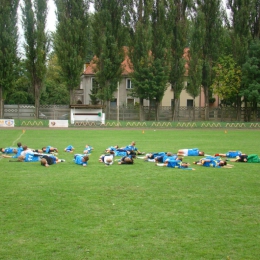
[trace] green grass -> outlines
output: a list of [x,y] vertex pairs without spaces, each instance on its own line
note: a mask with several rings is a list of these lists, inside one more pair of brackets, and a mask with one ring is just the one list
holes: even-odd
[[[260,155],[259,140],[260,131],[254,130],[230,130],[226,133],[222,130],[145,130],[141,130],[85,129],[75,130],[27,129],[24,134],[22,129],[1,129],[0,147],[15,146],[18,140],[32,148],[40,148],[49,144],[59,148],[59,158],[63,158],[67,161],[47,168],[37,163],[9,163],[7,159],[0,159],[0,259],[56,259],[162,259],[259,259],[260,245],[259,221],[260,209],[260,164],[252,164],[234,163],[233,169],[218,169],[195,166],[196,171],[188,171],[163,167],[155,167],[153,163],[149,163],[136,159],[134,165],[114,165],[107,167],[98,162],[98,157],[108,146],[117,144],[123,146],[134,140],[141,151],[176,151],[181,148],[192,148],[197,147],[209,154],[231,150],[240,150],[248,154],[255,153]],[[75,153],[81,153],[87,143],[95,148],[86,167],[75,165],[72,161],[73,155],[62,151],[70,143],[76,148]],[[193,162],[199,158],[187,157],[184,161]]]

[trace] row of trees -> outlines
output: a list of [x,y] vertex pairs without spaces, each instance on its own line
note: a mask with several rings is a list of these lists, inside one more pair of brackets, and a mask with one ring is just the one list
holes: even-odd
[[[209,100],[214,92],[218,94],[225,105],[235,105],[240,112],[241,102],[256,109],[260,99],[260,78],[259,74],[260,58],[260,46],[259,42],[260,30],[260,0],[228,0],[223,7],[222,0],[92,0],[95,10],[94,14],[89,13],[90,0],[55,0],[57,19],[56,31],[51,35],[46,31],[47,7],[48,0],[21,0],[23,29],[25,39],[23,48],[24,54],[19,56],[17,48],[18,39],[17,24],[17,12],[19,0],[2,0],[0,6],[0,27],[0,58],[1,62],[0,81],[0,112],[3,112],[3,101],[21,103],[25,100],[35,103],[37,115],[39,103],[69,103],[73,97],[73,90],[79,86],[83,65],[86,61],[96,57],[96,79],[98,87],[95,97],[102,101],[108,107],[122,75],[121,63],[124,59],[124,47],[128,45],[128,52],[133,68],[132,81],[134,86],[132,95],[140,98],[140,120],[143,120],[143,99],[155,100],[157,112],[168,82],[172,86],[174,93],[173,120],[177,116],[181,91],[185,88],[194,99],[199,95],[201,86],[204,90],[206,103],[205,118],[208,119]],[[188,85],[184,86],[184,77],[188,70]],[[185,47],[189,49],[188,56],[183,55]],[[229,10],[228,17],[225,10]]]

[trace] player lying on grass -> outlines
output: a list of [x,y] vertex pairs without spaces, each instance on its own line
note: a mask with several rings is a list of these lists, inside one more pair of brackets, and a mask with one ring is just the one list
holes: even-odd
[[114,152],[112,151],[111,150],[110,154],[102,154],[99,158],[99,162],[101,162],[105,164],[107,166],[111,165],[113,164],[114,156]]
[[217,156],[231,158],[236,158],[236,157],[244,154],[240,151],[229,151],[226,153],[217,153],[216,152],[215,157]]
[[34,152],[43,153],[51,154],[58,153],[58,148],[52,147],[53,146],[49,146],[45,147],[42,147],[42,149],[38,149],[34,150]]
[[117,156],[121,156],[122,155],[117,155],[117,153],[122,152],[129,151],[133,151],[138,155],[146,154],[144,152],[140,152],[138,149],[135,145],[136,145],[135,141],[132,141],[131,144],[124,147],[123,147],[116,149],[115,155]]
[[74,158],[73,160],[75,164],[84,166],[85,167],[87,166],[89,158],[89,156],[84,154],[76,154],[75,153]]
[[170,152],[165,153],[167,154],[163,154],[155,157],[154,160],[155,163],[163,163],[168,159],[175,160],[179,159],[177,160],[182,160],[182,158],[175,154],[173,154]]
[[133,156],[130,155],[122,157],[118,163],[119,165],[128,164],[134,164],[134,161]]
[[66,152],[68,152],[73,153],[75,148],[71,145],[69,145],[63,150]]
[[87,144],[84,149],[83,152],[85,154],[91,154],[92,150],[93,150],[95,149],[91,146]]
[[257,154],[253,154],[245,155],[247,154],[242,154],[238,156],[234,159],[230,159],[231,162],[240,162],[255,163],[260,163],[260,159],[258,155]]
[[60,162],[65,162],[65,160],[63,159],[59,159],[53,155],[43,155],[41,158],[40,162],[42,166],[49,167],[51,165],[56,164]]
[[218,157],[205,157],[207,158],[203,158],[198,161],[193,162],[193,164],[194,164],[207,167],[224,168],[231,168],[234,166],[230,164],[227,164],[226,160],[223,160]]
[[142,159],[146,161],[153,162],[155,162],[154,158],[158,156],[162,156],[166,155],[166,152],[155,152],[153,153],[148,153],[144,156],[139,156],[136,158],[141,159]]
[[181,161],[183,160],[176,159],[178,160],[168,159],[163,163],[157,163],[154,165],[158,166],[174,168],[180,169],[191,170],[195,170],[194,168],[190,168],[189,165],[191,164],[187,163]]
[[177,153],[178,156],[204,156],[205,153],[202,151],[201,151],[197,148],[192,148],[190,149],[179,149]]

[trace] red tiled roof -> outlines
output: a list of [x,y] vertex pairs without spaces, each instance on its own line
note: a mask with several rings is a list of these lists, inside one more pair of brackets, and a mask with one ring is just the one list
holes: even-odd
[[[122,75],[128,75],[133,72],[133,69],[131,67],[131,63],[130,59],[128,55],[128,48],[126,47],[124,47],[125,58],[121,65],[123,69]],[[95,73],[96,63],[95,65],[94,61],[96,58],[95,56],[90,63],[91,64],[86,65],[86,67],[83,73],[85,75],[94,75]],[[185,76],[189,75],[188,74],[188,70],[189,66],[188,64],[189,56],[189,48],[186,48],[185,47],[183,56],[186,61],[187,61],[185,64],[185,70],[186,68]]]

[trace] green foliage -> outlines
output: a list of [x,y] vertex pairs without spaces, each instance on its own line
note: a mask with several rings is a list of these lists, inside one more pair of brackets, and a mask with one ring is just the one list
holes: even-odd
[[254,107],[259,103],[260,103],[260,41],[256,40],[251,43],[246,61],[242,68],[242,81],[245,86],[245,88],[241,91],[241,95],[244,96],[245,100],[251,102]]
[[56,54],[58,58],[59,65],[61,68],[62,81],[66,83],[67,89],[71,92],[70,99],[71,104],[73,100],[72,90],[79,87],[80,83],[80,78],[87,55],[89,51],[88,47],[89,43],[89,26],[88,19],[89,15],[88,13],[89,1],[85,0],[68,0],[70,1],[55,0],[56,5],[57,9],[57,18],[58,22],[56,32],[54,35],[54,49]]
[[47,69],[46,78],[44,83],[45,87],[42,93],[41,98],[41,104],[50,104],[48,105],[55,104],[59,105],[61,104],[68,105],[70,101],[69,94],[69,92],[66,86],[66,82],[63,81],[63,77],[61,75],[61,68],[58,64],[57,54],[56,56],[54,52],[50,57],[48,63]]
[[193,52],[191,56],[190,54],[190,58],[188,64],[189,64],[188,83],[186,87],[185,88],[187,92],[188,93],[195,99],[200,93],[201,89],[202,75],[202,60],[194,53]]
[[241,69],[235,62],[231,55],[227,56],[220,57],[216,64],[213,68],[213,70],[215,73],[215,78],[211,87],[213,89],[213,93],[218,95],[221,99],[229,99],[233,97],[233,96],[237,96],[240,90],[241,84]]
[[49,50],[49,38],[45,30],[46,25],[47,13],[47,0],[37,0],[32,2],[32,0],[24,0],[24,6],[22,7],[22,11],[23,17],[22,17],[24,32],[25,41],[24,45],[25,55],[25,64],[27,76],[34,90],[34,96],[36,112],[35,114],[37,118],[39,108],[41,92],[47,69],[46,66],[47,55]]
[[15,75],[16,80],[13,87],[9,90],[6,93],[6,99],[5,103],[8,104],[34,104],[34,101],[33,88],[30,81],[27,76],[25,64],[24,60],[20,60],[20,61],[14,68],[13,74]]
[[150,86],[153,80],[153,76],[152,67],[153,58],[151,54],[152,44],[152,29],[151,24],[149,21],[149,17],[151,13],[151,3],[149,0],[146,5],[141,5],[141,1],[137,7],[137,12],[138,18],[139,17],[134,26],[135,30],[132,35],[130,45],[129,52],[129,56],[131,61],[133,72],[131,75],[131,79],[134,87],[131,95],[138,97],[143,100],[144,99],[149,99],[150,90]]
[[[197,170],[189,171],[163,167],[156,167],[151,163],[136,158],[134,165],[112,165],[107,167],[98,161],[99,157],[108,146],[117,144],[124,146],[134,140],[141,151],[170,151],[175,152],[179,149],[197,147],[210,154],[240,149],[247,154],[259,152],[259,130],[228,130],[226,134],[223,129],[216,130],[208,129],[179,130],[173,131],[158,129],[152,129],[137,129],[112,130],[96,129],[69,129],[65,130],[25,129],[24,134],[21,128],[1,130],[0,141],[1,147],[14,146],[19,141],[33,148],[40,148],[49,144],[59,148],[59,158],[65,158],[66,162],[44,168],[38,163],[9,163],[8,159],[0,158],[1,238],[0,250],[2,259],[21,259],[34,260],[38,255],[42,259],[124,259],[131,260],[162,259],[168,260],[177,259],[245,259],[258,260],[260,248],[259,227],[260,192],[259,187],[259,163],[234,163],[233,169],[221,169],[198,166],[191,163],[200,157],[184,157],[186,161]],[[71,143],[75,148],[75,153],[81,153],[86,145],[85,140],[92,140],[89,144],[95,148],[92,153],[87,167],[78,166],[72,162],[73,155],[62,150]],[[169,140],[174,140],[174,149],[172,144]]]
[[0,3],[0,101],[1,99],[0,106],[0,117],[3,111],[2,102],[6,97],[7,93],[12,91],[16,78],[14,72],[13,74],[14,68],[18,63],[17,52],[18,43],[17,20],[17,10],[19,2],[18,0],[2,0]]
[[183,56],[184,52],[184,48],[187,46],[188,32],[189,25],[187,17],[190,10],[193,4],[193,1],[176,1],[170,0],[172,1],[168,1],[169,5],[167,14],[168,18],[168,26],[167,30],[168,32],[168,36],[170,40],[170,70],[169,81],[171,85],[174,92],[174,98],[176,102],[179,100],[181,92],[184,88],[183,80],[184,80],[185,69],[185,65],[186,61]]
[[95,1],[96,12],[95,12],[92,26],[94,27],[93,38],[93,49],[96,57],[95,61],[96,65],[96,80],[99,85],[99,90],[97,96],[100,100],[105,101],[111,100],[112,97],[117,88],[118,83],[121,79],[121,75],[123,70],[121,66],[126,54],[123,48],[125,32],[121,19],[123,14],[124,2],[113,0],[105,0],[101,1]]

